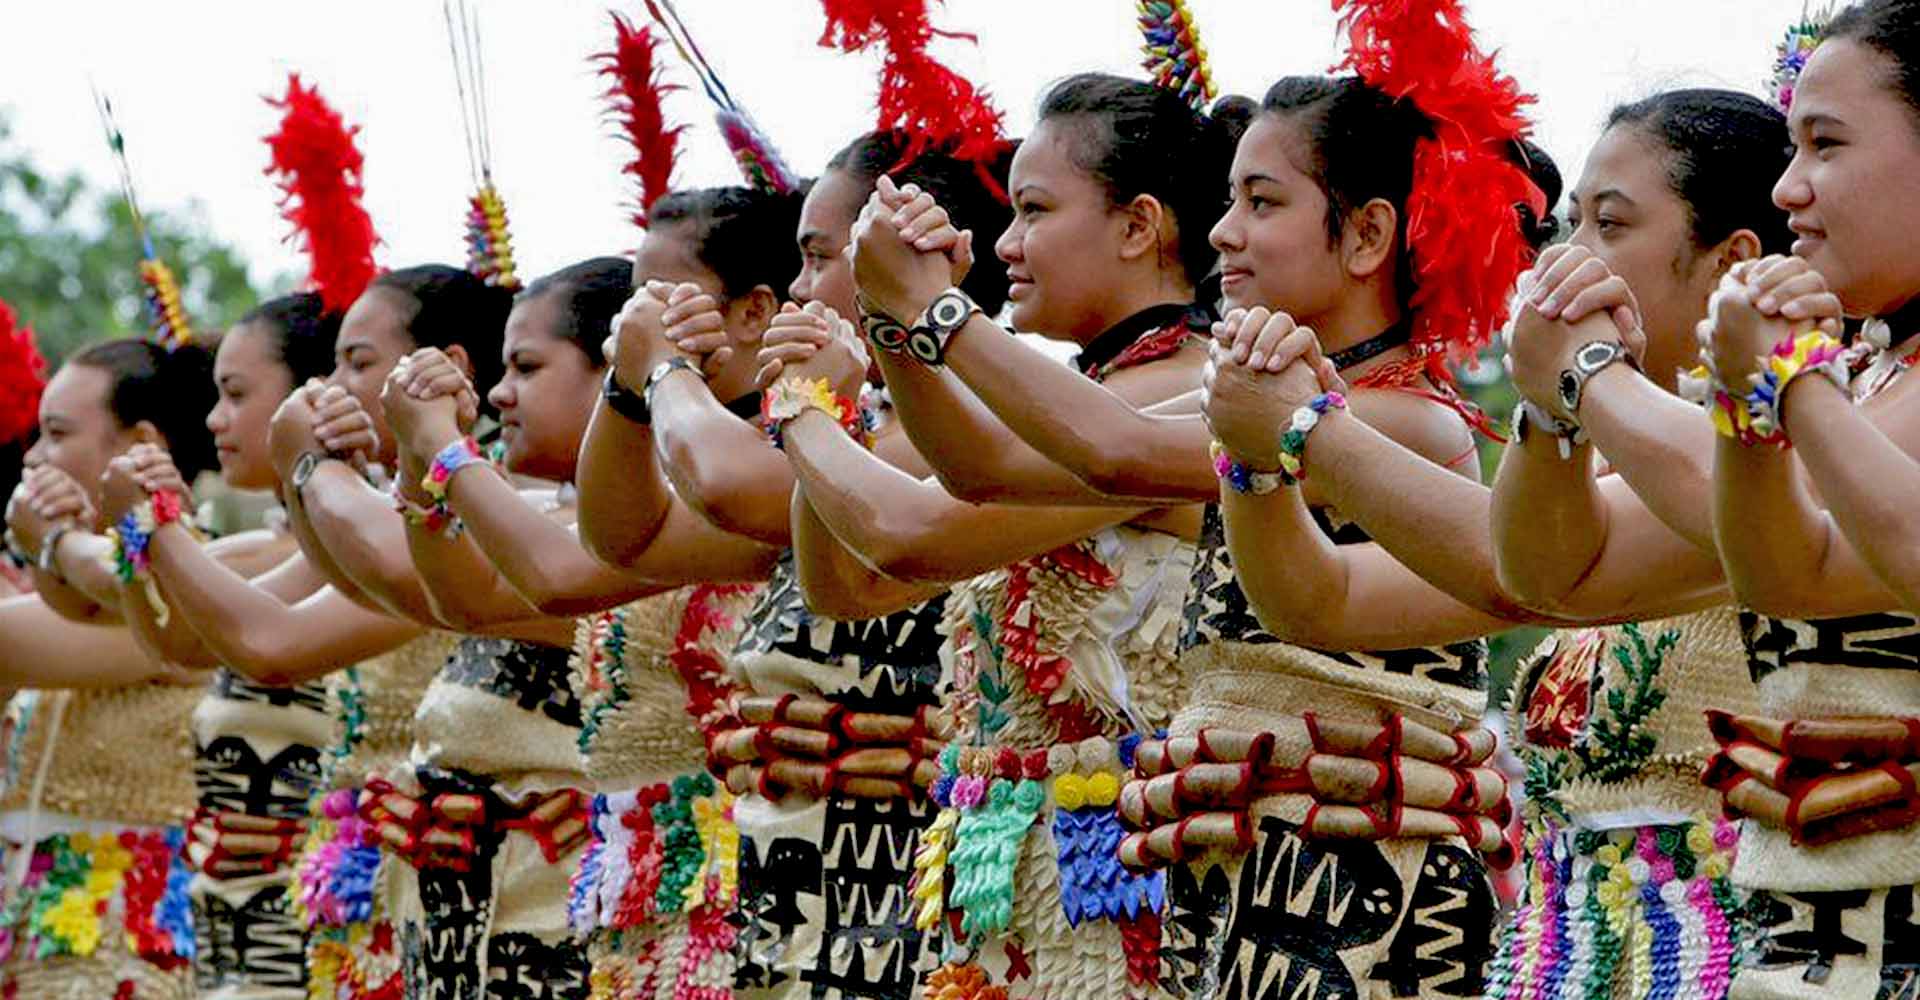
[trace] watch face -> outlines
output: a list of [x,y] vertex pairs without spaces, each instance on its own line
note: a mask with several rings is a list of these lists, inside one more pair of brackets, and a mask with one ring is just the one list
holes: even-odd
[[1616,345],[1604,342],[1595,342],[1582,347],[1576,356],[1576,365],[1589,373],[1595,372],[1599,368],[1615,358],[1619,349]]
[[930,305],[928,311],[928,324],[939,330],[950,331],[964,323],[972,311],[972,304],[962,295],[950,292],[937,297]]
[[292,484],[296,490],[301,489],[311,477],[317,466],[320,457],[312,452],[306,452],[299,456],[293,469],[291,476]]

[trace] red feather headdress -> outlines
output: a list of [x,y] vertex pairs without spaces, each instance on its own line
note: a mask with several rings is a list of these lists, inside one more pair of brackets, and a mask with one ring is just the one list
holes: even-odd
[[616,35],[614,50],[593,57],[601,66],[599,72],[614,79],[606,95],[610,114],[619,120],[622,132],[635,149],[635,159],[622,170],[638,179],[640,190],[638,210],[632,218],[636,225],[647,228],[647,214],[655,202],[671,190],[672,173],[678,157],[678,143],[686,125],[667,126],[662,106],[664,95],[683,88],[663,82],[663,68],[657,64],[656,55],[660,42],[649,29],[637,29],[617,12],[612,14]]
[[909,139],[901,162],[905,164],[930,149],[941,149],[960,159],[978,163],[990,189],[1003,196],[984,168],[1006,149],[1001,112],[994,108],[988,95],[925,51],[934,36],[974,39],[971,35],[941,31],[930,26],[927,0],[822,0],[828,20],[820,44],[850,53],[865,50],[878,41],[885,50],[878,99],[878,130],[901,129]]
[[342,312],[351,306],[378,273],[372,252],[379,239],[363,203],[363,159],[353,140],[360,129],[347,126],[338,112],[327,104],[315,88],[303,86],[297,74],[292,74],[284,97],[267,103],[284,110],[278,130],[265,138],[272,160],[266,172],[275,176],[281,191],[281,214],[295,229],[289,240],[302,244],[312,260],[309,283],[328,311]]
[[8,444],[26,437],[37,426],[37,410],[46,379],[46,361],[39,351],[31,327],[17,326],[15,312],[5,301],[0,300],[0,444]]
[[1521,109],[1534,102],[1477,47],[1459,0],[1332,0],[1348,38],[1348,55],[1336,69],[1349,69],[1391,97],[1409,99],[1431,120],[1435,136],[1417,144],[1407,215],[1407,240],[1414,273],[1414,344],[1427,359],[1430,376],[1449,380],[1446,363],[1470,360],[1504,322],[1513,283],[1529,264],[1532,252],[1520,228],[1516,205],[1527,204],[1544,213],[1544,196],[1508,154],[1511,144],[1528,133],[1531,125]]

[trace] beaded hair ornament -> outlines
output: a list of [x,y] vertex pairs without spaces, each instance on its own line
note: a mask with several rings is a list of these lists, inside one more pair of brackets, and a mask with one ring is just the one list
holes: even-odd
[[158,344],[170,351],[192,341],[193,333],[182,303],[181,292],[174,273],[159,256],[138,203],[127,156],[124,136],[115,120],[110,99],[95,89],[95,102],[109,148],[116,164],[122,191],[134,229],[144,252],[137,269],[143,286],[150,336]]
[[695,74],[708,98],[716,105],[716,124],[748,184],[763,191],[782,194],[799,190],[802,180],[787,164],[769,138],[742,105],[735,100],[687,29],[671,0],[646,0],[646,6],[656,25],[665,33],[682,59]]
[[1804,9],[1800,20],[1788,28],[1776,46],[1772,77],[1768,80],[1768,91],[1776,106],[1783,112],[1790,112],[1798,79],[1812,53],[1822,41],[1833,13],[1830,5],[1815,12],[1810,12]]
[[1206,51],[1186,0],[1138,0],[1139,25],[1143,34],[1144,67],[1157,85],[1174,91],[1198,113],[1205,113],[1217,93]]
[[1332,0],[1349,48],[1336,70],[1350,70],[1391,98],[1410,100],[1430,121],[1434,135],[1417,143],[1405,231],[1413,273],[1413,344],[1435,382],[1450,382],[1449,362],[1468,362],[1506,321],[1511,289],[1532,258],[1515,206],[1531,205],[1536,216],[1545,213],[1544,195],[1507,152],[1532,129],[1523,109],[1534,101],[1477,46],[1459,0]]
[[680,137],[687,130],[685,125],[668,126],[662,107],[664,95],[683,88],[664,82],[664,72],[656,58],[659,41],[649,28],[636,29],[627,19],[614,12],[615,48],[593,56],[601,74],[613,80],[605,95],[609,116],[617,122],[624,138],[632,145],[636,157],[622,169],[638,181],[639,195],[632,221],[643,230],[648,227],[648,214],[654,203],[671,191],[673,170],[678,158]]
[[514,258],[505,205],[492,179],[487,90],[478,11],[468,0],[442,0],[472,182],[476,190],[469,198],[466,220],[467,270],[489,285],[515,290],[521,287]]
[[822,0],[827,23],[819,44],[848,53],[865,51],[878,44],[884,53],[877,104],[876,131],[899,131],[908,138],[899,166],[906,165],[930,150],[940,150],[960,160],[974,163],[982,182],[1003,202],[1007,198],[988,167],[1008,148],[1002,113],[994,107],[988,94],[926,52],[933,36],[977,41],[972,35],[932,28],[927,0]]
[[281,216],[294,227],[288,239],[307,251],[311,267],[309,285],[328,312],[345,312],[379,273],[372,252],[379,239],[363,203],[363,158],[355,143],[358,126],[349,127],[314,87],[304,86],[297,74],[291,74],[284,97],[267,101],[284,112],[277,130],[263,139],[271,154],[267,173],[274,176],[281,191]]

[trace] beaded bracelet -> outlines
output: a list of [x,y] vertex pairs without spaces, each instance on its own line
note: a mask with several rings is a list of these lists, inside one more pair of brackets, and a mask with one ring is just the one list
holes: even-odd
[[1236,492],[1245,495],[1265,496],[1273,493],[1283,485],[1288,485],[1288,476],[1283,472],[1260,472],[1235,460],[1221,442],[1215,441],[1210,443],[1210,453],[1216,475]]
[[1329,391],[1317,395],[1305,405],[1293,412],[1288,429],[1282,434],[1279,458],[1284,476],[1292,482],[1306,478],[1304,453],[1308,437],[1329,411],[1346,408],[1347,402],[1343,394],[1336,391]]
[[155,613],[157,625],[165,627],[170,613],[149,571],[151,565],[149,551],[153,534],[160,528],[172,523],[182,523],[192,532],[191,522],[183,520],[181,497],[172,490],[162,490],[152,494],[127,512],[106,532],[112,547],[106,558],[108,566],[120,583],[143,583],[146,598]]
[[477,442],[471,436],[449,443],[436,454],[419,484],[429,499],[428,505],[416,504],[404,496],[396,483],[393,493],[396,507],[410,523],[423,526],[432,532],[457,537],[464,526],[451,509],[447,499],[450,479],[467,466],[486,463],[486,458]]
[[766,390],[762,398],[761,411],[764,429],[775,448],[784,449],[784,427],[807,410],[819,410],[831,416],[852,437],[866,447],[871,447],[874,413],[854,400],[834,393],[825,378],[787,377]]
[[1743,394],[1735,394],[1709,365],[1701,365],[1682,379],[1681,393],[1685,398],[1706,404],[1716,432],[1748,446],[1769,444],[1784,448],[1790,445],[1781,413],[1781,402],[1791,381],[1808,372],[1822,373],[1845,393],[1850,383],[1849,352],[1837,339],[1818,329],[1782,340],[1765,356],[1761,370],[1748,377],[1752,388]]

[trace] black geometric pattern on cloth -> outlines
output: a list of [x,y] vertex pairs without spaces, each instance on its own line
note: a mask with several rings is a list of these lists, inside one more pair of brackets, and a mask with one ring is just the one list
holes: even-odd
[[793,965],[787,954],[793,943],[796,929],[807,923],[807,913],[817,904],[802,898],[820,896],[822,866],[821,848],[800,837],[776,837],[763,848],[755,837],[741,836],[738,907],[727,918],[737,927],[735,989],[772,989],[783,985],[790,977],[782,969]]
[[1192,864],[1174,864],[1167,869],[1167,912],[1164,918],[1161,987],[1175,997],[1212,997],[1217,991],[1220,952],[1223,948],[1230,915],[1232,888],[1225,868],[1217,862],[1207,862],[1197,876]]
[[303,989],[306,985],[305,940],[299,921],[291,911],[285,882],[263,885],[236,906],[214,893],[193,893],[195,940],[194,975],[197,988],[202,992],[247,985],[262,987]]
[[589,995],[589,964],[581,941],[570,936],[549,943],[534,935],[521,932],[506,932],[488,938],[488,979],[484,996],[488,1000],[585,1000]]
[[210,810],[230,812],[272,819],[300,819],[306,817],[308,800],[321,783],[321,749],[305,744],[289,744],[263,761],[252,743],[242,736],[228,735],[197,746],[193,768],[199,806]]
[[908,887],[920,833],[933,818],[933,808],[926,799],[865,799],[834,795],[826,800],[820,889],[825,907],[821,945],[812,967],[801,973],[813,999],[868,998],[872,1000],[915,1000],[922,978],[940,963],[941,934],[925,934],[914,928]]
[[579,728],[583,720],[579,698],[571,686],[570,650],[511,639],[468,636],[461,639],[440,675],[445,681],[482,691],[512,703],[524,711],[537,712],[566,727]]
[[[1248,644],[1277,644],[1283,641],[1262,628],[1238,582],[1224,533],[1224,523],[1218,504],[1206,505],[1191,584],[1183,613],[1184,626],[1180,644],[1181,651],[1223,640]],[[1486,668],[1487,645],[1482,639],[1439,646],[1387,651],[1321,652],[1329,659],[1362,669],[1419,678],[1463,690],[1484,691],[1487,683]]]
[[[422,922],[406,921],[401,928],[402,962],[408,1000],[470,1000],[487,995],[488,968],[482,960],[492,958],[488,935],[494,905],[493,864],[506,833],[501,827],[490,823],[472,827],[475,841],[466,872],[444,867],[413,868],[401,863],[394,872],[399,877],[415,876],[423,914]],[[498,816],[503,805],[484,779],[458,772],[417,769],[423,800],[440,794],[472,794],[481,796],[487,816]]]
[[1481,997],[1485,991],[1485,971],[1493,952],[1497,904],[1482,861],[1476,853],[1455,845],[1436,842],[1429,844],[1407,907],[1408,917],[1394,937],[1382,959],[1369,973],[1370,979],[1387,983],[1394,997]]
[[1801,980],[1814,985],[1826,983],[1839,959],[1864,957],[1868,943],[1848,935],[1843,926],[1845,913],[1868,905],[1871,889],[1794,893],[1774,893],[1759,889],[1752,894],[1746,913],[1760,935],[1751,964],[1758,969],[1803,968]]
[[1920,1000],[1920,924],[1914,921],[1914,885],[1904,885],[1888,889],[1884,910],[1885,935],[1882,950],[1881,982],[1875,1000]]
[[277,707],[294,707],[322,714],[328,714],[327,688],[323,680],[288,686],[258,684],[224,667],[217,670],[210,693],[217,698],[230,701],[268,704]]
[[748,627],[736,647],[736,655],[780,652],[806,662],[834,664],[850,659],[863,663],[918,667],[937,664],[943,638],[939,630],[946,594],[881,618],[865,621],[822,620],[808,610],[798,584],[792,553],[784,553],[768,584],[748,615]]
[[1880,613],[1819,620],[1777,619],[1742,610],[1738,616],[1752,676],[1756,682],[1777,671],[1799,665],[1836,665],[1870,669],[1920,670],[1920,617],[1903,613]]

